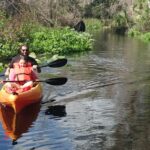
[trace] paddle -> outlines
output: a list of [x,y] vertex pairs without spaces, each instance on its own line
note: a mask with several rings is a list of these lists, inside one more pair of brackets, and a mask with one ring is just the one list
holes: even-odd
[[[44,65],[40,65],[40,68],[44,67],[48,67],[46,66],[51,67],[55,67],[53,68],[58,67],[62,67],[63,66],[67,63],[67,59],[65,58],[61,58],[63,59],[58,59],[49,63]],[[0,77],[5,76],[5,74],[0,74]]]
[[[62,85],[66,83],[67,82],[67,78],[63,77],[55,77],[57,78],[52,78],[43,80],[39,80],[35,82],[44,82],[51,85]],[[3,83],[8,82],[17,82],[15,81],[3,80],[2,81]],[[25,82],[23,81],[16,81],[18,82]],[[32,81],[31,79],[30,81]]]
[[58,59],[49,63],[44,65],[40,65],[40,68],[44,67],[48,67],[46,66],[51,67],[60,67],[64,66],[67,62],[67,59],[65,58],[61,58],[63,59]]

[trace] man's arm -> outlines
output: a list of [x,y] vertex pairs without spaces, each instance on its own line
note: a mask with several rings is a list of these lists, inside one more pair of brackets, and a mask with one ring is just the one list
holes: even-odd
[[32,66],[35,65],[37,65],[37,72],[40,73],[41,72],[41,68],[40,68],[38,63],[37,62],[34,58],[30,57],[31,63],[32,61]]

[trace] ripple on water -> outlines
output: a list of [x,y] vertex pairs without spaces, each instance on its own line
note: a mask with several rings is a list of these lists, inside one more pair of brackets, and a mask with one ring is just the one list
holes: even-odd
[[[86,147],[87,145],[90,146],[95,143],[103,142],[105,144],[109,142],[110,138],[114,131],[115,125],[116,127],[115,116],[116,112],[115,111],[115,106],[111,101],[110,99],[103,99],[99,98],[101,99],[97,99],[91,100],[85,99],[74,101],[71,102],[66,105],[67,109],[67,113],[66,122],[63,123],[64,126],[72,129],[72,133],[71,133],[75,141],[77,147]],[[111,145],[107,145],[108,147]],[[87,143],[92,143],[90,144]]]
[[21,137],[18,141],[18,145],[15,146],[16,149],[19,148],[23,149],[21,150],[36,149],[57,149],[66,149],[66,150],[72,147],[72,144],[70,144],[70,140],[68,137],[68,130],[63,129],[59,123],[60,120],[53,118],[53,119],[48,116],[43,117],[43,115],[37,119],[35,126],[31,129],[30,128],[30,132],[24,133],[22,139]]

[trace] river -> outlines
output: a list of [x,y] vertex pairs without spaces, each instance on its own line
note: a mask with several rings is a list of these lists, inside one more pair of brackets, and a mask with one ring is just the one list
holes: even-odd
[[150,54],[150,45],[129,37],[115,35],[108,32],[101,31],[95,34],[95,42],[93,50],[82,55],[77,55],[68,57],[68,63],[66,66],[59,68],[43,68],[42,71],[41,77],[47,77],[52,74],[67,77],[68,81],[65,85],[59,86],[53,86],[43,83],[44,97],[43,95],[42,103],[33,106],[27,109],[20,115],[23,119],[19,124],[20,127],[15,126],[16,130],[14,134],[16,134],[15,140],[12,140],[9,133],[4,129],[4,125],[0,123],[0,150],[92,150],[148,150],[150,141],[150,80],[149,76]]

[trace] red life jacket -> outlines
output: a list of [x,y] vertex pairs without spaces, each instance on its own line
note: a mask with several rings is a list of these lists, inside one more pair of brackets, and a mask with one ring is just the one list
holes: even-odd
[[[18,62],[14,63],[13,64],[13,68],[17,68],[20,67]],[[26,67],[32,67],[32,63],[30,62],[26,62]]]
[[32,67],[16,67],[15,69],[14,67],[15,79],[17,81],[22,81],[24,82],[19,82],[19,84],[23,85],[26,81],[33,80],[32,75]]

